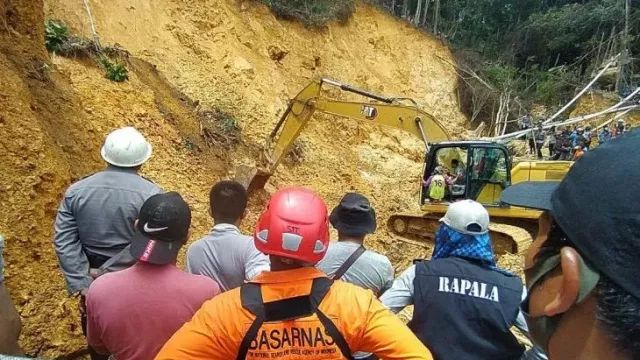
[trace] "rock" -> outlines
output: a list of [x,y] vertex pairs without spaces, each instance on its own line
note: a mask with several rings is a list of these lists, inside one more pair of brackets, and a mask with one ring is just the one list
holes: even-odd
[[255,70],[253,65],[249,61],[242,57],[236,57],[231,64],[228,64],[232,74],[242,74],[248,77],[253,78],[255,75]]

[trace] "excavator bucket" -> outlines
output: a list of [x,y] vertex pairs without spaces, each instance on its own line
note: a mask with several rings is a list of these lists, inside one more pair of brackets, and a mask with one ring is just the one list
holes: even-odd
[[247,165],[241,165],[236,168],[235,175],[235,180],[241,184],[250,192],[256,190],[263,189],[272,174],[266,170],[261,168],[256,167]]

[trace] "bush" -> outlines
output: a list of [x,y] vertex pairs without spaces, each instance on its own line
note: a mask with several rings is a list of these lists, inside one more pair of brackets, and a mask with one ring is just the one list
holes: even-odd
[[353,14],[355,10],[355,5],[354,0],[261,0],[259,1],[269,6],[274,13],[279,17],[288,20],[297,20],[301,21],[308,26],[315,26],[319,27],[327,25],[330,21],[335,20],[341,23],[345,23]]
[[108,58],[103,56],[100,60],[101,63],[105,69],[107,78],[112,81],[118,82],[122,82],[128,79],[128,71],[124,64],[120,63],[112,63]]
[[61,46],[67,42],[69,38],[69,34],[67,26],[60,22],[50,19],[45,23],[45,45],[48,51],[54,52],[59,50]]
[[241,141],[241,129],[239,123],[231,114],[217,108],[211,110],[199,111],[198,116],[200,121],[201,135],[208,147],[220,147],[228,150],[238,145]]

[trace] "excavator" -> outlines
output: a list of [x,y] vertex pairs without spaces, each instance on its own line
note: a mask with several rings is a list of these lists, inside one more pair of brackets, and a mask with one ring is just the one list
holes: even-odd
[[[310,83],[292,100],[268,138],[262,158],[258,167],[243,166],[236,173],[236,178],[250,191],[263,188],[276,168],[291,149],[295,141],[316,112],[323,113],[399,129],[415,136],[424,142],[426,156],[421,180],[426,180],[435,170],[436,166],[443,166],[457,173],[455,183],[449,187],[444,199],[432,200],[420,181],[420,213],[402,213],[392,215],[387,222],[388,231],[400,240],[428,247],[433,245],[433,236],[449,203],[463,199],[472,199],[486,206],[491,218],[490,231],[496,253],[523,253],[528,248],[537,229],[537,221],[541,211],[510,206],[500,202],[500,194],[507,186],[524,181],[560,181],[565,175],[572,163],[568,161],[524,161],[513,166],[508,150],[503,144],[489,141],[454,141],[447,131],[435,117],[420,109],[417,103],[411,99],[386,97],[326,78],[321,78]],[[369,100],[357,102],[330,98],[322,88],[327,86],[332,86],[342,91],[359,95]]]

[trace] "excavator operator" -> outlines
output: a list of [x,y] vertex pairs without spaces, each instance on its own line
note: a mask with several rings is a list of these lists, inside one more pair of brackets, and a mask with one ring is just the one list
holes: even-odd
[[305,188],[294,187],[281,189],[273,195],[257,223],[254,239],[257,249],[270,256],[272,270],[263,272],[248,283],[220,295],[207,302],[166,344],[155,360],[184,359],[212,359],[216,360],[243,359],[284,359],[293,360],[326,359],[353,359],[351,353],[363,350],[389,360],[432,360],[431,353],[403,323],[377,300],[372,292],[348,283],[332,280],[313,266],[324,257],[329,243],[329,228],[327,208],[323,200],[315,193]]

